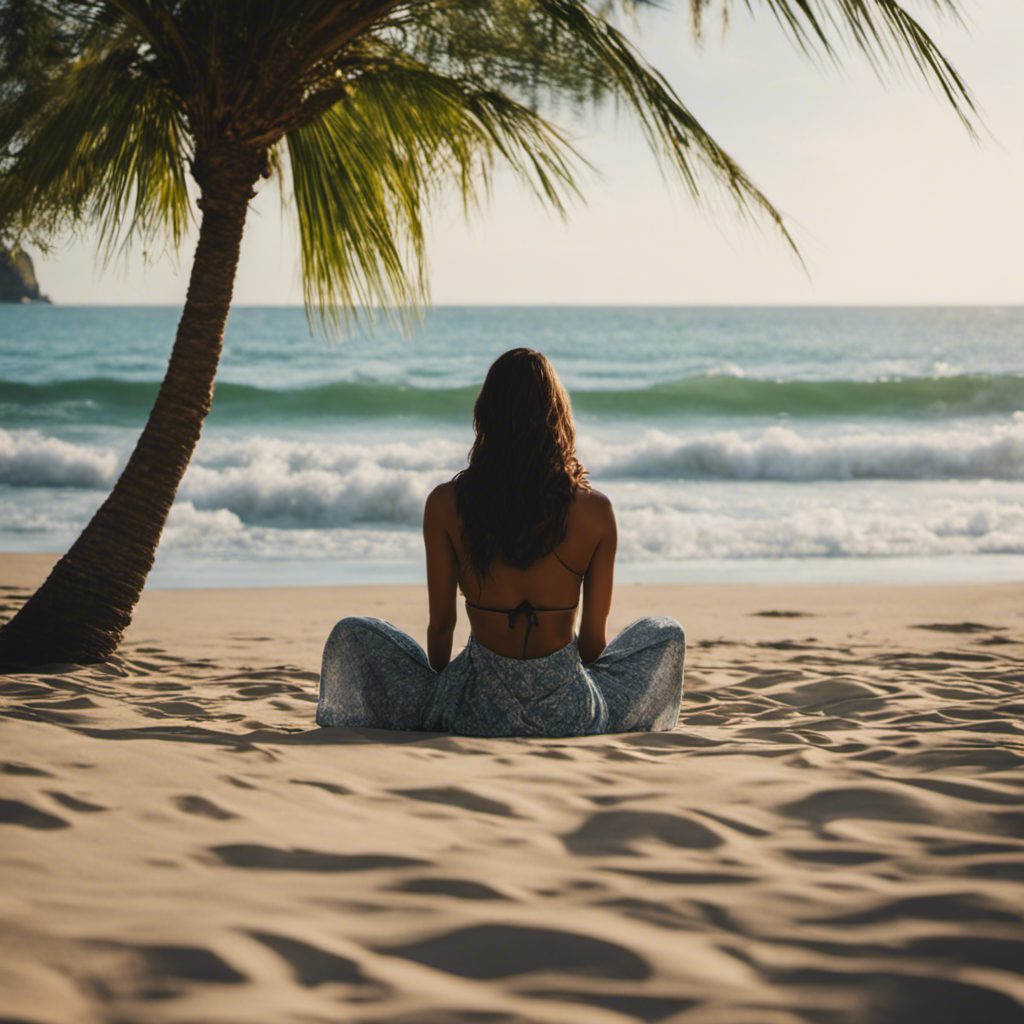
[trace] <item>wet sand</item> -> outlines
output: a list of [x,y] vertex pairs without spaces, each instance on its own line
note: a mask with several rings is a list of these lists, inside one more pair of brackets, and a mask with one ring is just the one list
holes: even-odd
[[[645,613],[671,613],[687,627],[686,697],[676,732],[543,740],[498,740],[350,729],[319,730],[313,724],[320,649],[333,622],[348,613],[380,615],[424,639],[426,594],[421,586],[149,592],[118,657],[106,666],[5,676],[0,688],[0,1020],[39,1024],[359,1021],[395,1024],[624,1024],[1024,1022],[1024,585],[918,587],[625,586],[615,594],[614,630]],[[49,557],[2,555],[0,616],[6,616],[46,573]]]

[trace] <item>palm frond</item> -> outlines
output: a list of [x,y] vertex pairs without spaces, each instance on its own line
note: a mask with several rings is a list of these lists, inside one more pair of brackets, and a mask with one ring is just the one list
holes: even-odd
[[[838,63],[840,48],[845,45],[861,52],[883,79],[888,69],[902,67],[918,74],[945,97],[970,133],[974,134],[977,111],[972,95],[962,77],[918,20],[911,15],[904,0],[741,0],[746,9],[754,14],[755,6],[766,7],[796,46],[806,54],[820,53]],[[709,11],[717,9],[727,18],[731,0],[690,0],[694,31],[699,37],[703,21]],[[918,5],[938,15],[961,20],[961,0],[918,0]]]
[[291,181],[299,221],[303,283],[307,310],[322,310],[328,326],[361,308],[371,313],[375,307],[416,309],[427,299],[424,259],[424,223],[427,205],[448,182],[455,181],[467,208],[487,192],[496,163],[508,168],[539,197],[560,211],[575,188],[571,163],[574,155],[569,142],[537,113],[497,91],[482,89],[405,60],[373,68],[351,84],[349,95],[306,126],[287,134]]
[[[378,134],[367,129],[356,142],[351,130],[352,120],[333,107],[315,121],[286,135],[289,171],[298,221],[303,289],[308,313],[318,310],[327,325],[337,326],[340,306],[344,306],[343,320],[362,309],[371,311],[379,304],[415,307],[426,297],[422,272],[409,275],[406,265],[410,254],[415,265],[422,265],[423,237],[420,198],[411,169],[384,146]],[[380,161],[374,168],[370,161]]]
[[793,251],[799,255],[781,214],[754,184],[734,159],[717,143],[685,105],[662,75],[647,64],[624,34],[607,21],[596,16],[582,3],[571,0],[537,0],[537,5],[545,10],[553,21],[571,34],[581,52],[581,59],[594,69],[601,69],[604,90],[632,112],[663,169],[678,176],[696,202],[704,201],[708,183],[723,188],[735,203],[739,213],[766,217],[780,232]]
[[13,133],[11,162],[0,179],[0,223],[15,221],[25,227],[47,223],[56,232],[61,226],[88,225],[96,228],[102,253],[107,260],[135,239],[148,244],[159,238],[176,248],[188,228],[190,209],[183,159],[190,148],[181,118],[154,81],[136,68],[136,56],[129,51],[115,51],[93,60],[81,60],[54,84],[41,105],[46,116],[25,117]]

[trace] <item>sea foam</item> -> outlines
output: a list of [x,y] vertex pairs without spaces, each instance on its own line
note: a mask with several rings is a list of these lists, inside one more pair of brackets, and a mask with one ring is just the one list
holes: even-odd
[[0,428],[0,483],[12,487],[47,487],[102,488],[112,486],[118,463],[117,455],[110,449],[72,443],[34,431],[7,431]]
[[[608,487],[617,510],[621,562],[665,562],[718,559],[942,557],[951,555],[1024,554],[1024,497],[1001,494],[991,497],[975,496],[960,487],[937,501],[930,495],[911,502],[900,494],[887,501],[877,494],[864,495],[860,501],[837,502],[800,486],[796,492],[777,491],[763,496],[756,507],[716,508],[715,495],[701,502],[637,502],[630,488]],[[225,509],[206,510],[186,501],[175,504],[164,537],[163,546],[212,552],[234,551],[276,557],[398,560],[422,562],[422,540],[413,523],[382,522],[375,526],[357,524],[319,528],[288,528],[248,523]]]
[[[611,480],[796,482],[878,480],[907,481],[981,480],[1024,481],[1024,417],[1017,416],[1007,424],[889,432],[846,429],[835,433],[803,433],[789,427],[683,435],[651,430],[627,442],[610,442],[589,436],[581,437],[580,453],[596,484]],[[411,523],[418,520],[429,488],[450,477],[465,464],[465,448],[448,439],[381,443],[299,442],[270,437],[222,438],[199,446],[180,488],[180,497],[203,509],[228,508],[247,522],[295,526],[325,526],[378,521]],[[128,451],[77,443],[31,431],[0,431],[0,483],[13,488],[110,488]]]
[[908,431],[889,433],[847,430],[833,434],[806,435],[788,427],[771,427],[755,433],[724,431],[683,438],[659,431],[649,431],[640,439],[623,444],[600,444],[585,440],[581,445],[593,475],[612,478],[775,481],[834,481],[868,479],[915,480],[973,479],[1024,480],[1024,421],[1017,415],[1011,425]]

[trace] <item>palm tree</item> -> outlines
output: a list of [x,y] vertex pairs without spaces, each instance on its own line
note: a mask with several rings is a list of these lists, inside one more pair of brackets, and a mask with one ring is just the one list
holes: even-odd
[[[538,112],[561,101],[582,109],[611,99],[637,117],[653,150],[700,202],[712,186],[722,187],[742,212],[763,216],[790,240],[780,215],[615,25],[641,5],[638,0],[49,0],[0,0],[0,233],[44,242],[83,225],[97,228],[108,254],[133,241],[177,245],[188,229],[193,188],[201,220],[187,296],[163,384],[135,450],[111,494],[39,590],[0,632],[0,664],[101,661],[115,651],[145,583],[169,511],[209,410],[248,206],[261,179],[277,176],[298,218],[306,308],[332,326],[359,309],[412,308],[426,299],[423,217],[428,202],[454,180],[469,207],[487,187],[494,168],[503,165],[556,210],[573,191],[577,158],[565,134]],[[897,0],[760,0],[803,51],[833,56],[844,37],[882,67],[905,61],[937,86],[966,123],[974,112],[965,85],[922,28]],[[712,7],[727,13],[728,0],[689,0],[696,31]],[[922,0],[927,6],[955,14],[956,0]]]

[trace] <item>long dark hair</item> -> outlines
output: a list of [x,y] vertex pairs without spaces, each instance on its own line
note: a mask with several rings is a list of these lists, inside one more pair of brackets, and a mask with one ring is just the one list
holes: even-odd
[[565,537],[569,507],[578,490],[589,489],[585,471],[575,454],[575,433],[568,394],[548,360],[540,352],[518,347],[503,354],[491,365],[474,407],[475,441],[469,453],[469,466],[454,477],[456,506],[470,563],[480,577],[485,575],[494,557],[500,554],[509,564],[523,569],[554,549]]

